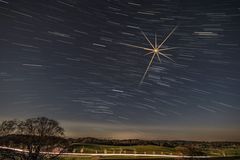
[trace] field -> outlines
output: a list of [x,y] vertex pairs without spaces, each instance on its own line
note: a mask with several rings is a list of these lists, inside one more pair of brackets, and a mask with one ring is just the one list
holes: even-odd
[[[209,158],[212,160],[240,160],[240,148],[238,147],[215,148],[208,147],[204,148],[200,148],[193,150],[183,146],[173,147],[168,147],[152,145],[144,145],[122,146],[103,145],[89,144],[85,144],[77,143],[79,144],[74,144],[71,149],[71,152],[76,153],[87,153],[110,154],[149,154],[180,155],[203,156],[216,156],[216,158]],[[180,160],[184,158],[176,158],[150,157],[126,156],[122,156],[116,155],[118,156],[97,156],[67,157],[62,157],[62,160],[99,160],[97,159],[104,160],[118,160],[122,159],[129,160],[135,159],[140,160],[146,159],[157,160],[157,159],[164,160]]]
[[83,152],[81,153],[114,153],[135,154],[133,153],[142,154],[164,154],[169,153],[167,154],[175,153],[176,150],[173,148],[162,147],[158,146],[148,145],[127,146],[116,146],[104,145],[86,144],[76,144],[73,150],[73,152],[79,153]]
[[[192,159],[215,160],[240,160],[240,147],[233,145],[230,147],[223,148],[201,147],[196,149],[196,146],[194,147],[195,149],[185,146],[169,147],[153,145],[141,145],[123,146],[103,145],[80,143],[76,143],[70,147],[67,153],[61,155],[60,158],[62,160],[148,160],[183,160]],[[191,158],[182,158],[182,155],[190,157]],[[181,158],[170,158],[173,156],[178,156]],[[0,151],[0,160],[2,153]],[[201,156],[201,158],[195,158]],[[211,158],[208,157],[211,156]]]
[[235,147],[217,148],[207,147],[203,148],[203,147],[188,148],[183,146],[173,147],[168,147],[152,145],[144,145],[124,146],[118,146],[106,145],[86,144],[82,144],[78,143],[80,144],[74,144],[71,149],[71,152],[78,153],[94,153],[115,154],[156,154],[177,155],[195,155],[222,156],[240,156],[240,147]]

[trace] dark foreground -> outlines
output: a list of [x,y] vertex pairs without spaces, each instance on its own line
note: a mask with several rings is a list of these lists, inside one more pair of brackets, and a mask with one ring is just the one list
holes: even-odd
[[132,159],[137,160],[240,160],[240,157],[220,157],[218,158],[120,158],[114,159],[116,158],[111,159],[105,158],[100,158],[100,160],[134,160]]
[[240,156],[236,157],[226,157],[210,158],[164,158],[148,157],[69,157],[61,158],[61,160],[240,160]]

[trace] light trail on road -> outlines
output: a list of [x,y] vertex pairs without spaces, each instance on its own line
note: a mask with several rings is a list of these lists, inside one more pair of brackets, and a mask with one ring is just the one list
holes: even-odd
[[[105,156],[103,157],[110,156],[125,156],[142,157],[155,157],[172,158],[199,158],[203,159],[208,158],[213,158],[217,156],[191,156],[179,155],[175,155],[159,154],[114,154],[110,153],[106,154],[102,153],[61,153],[60,152],[60,156]],[[28,152],[29,151],[16,148],[6,147],[0,146],[0,149],[6,149],[19,152],[28,153]],[[40,153],[47,154],[45,153],[52,155],[58,155],[59,153],[51,152],[42,152]]]

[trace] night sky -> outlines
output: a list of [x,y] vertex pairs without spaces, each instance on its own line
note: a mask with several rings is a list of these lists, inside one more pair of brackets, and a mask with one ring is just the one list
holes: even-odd
[[[11,119],[15,118],[20,119],[39,116],[44,116],[58,120],[66,131],[66,136],[74,137],[89,136],[103,138],[116,138],[169,139],[200,140],[240,140],[240,37],[240,0],[234,0],[77,0],[0,0],[0,120]],[[153,43],[155,32],[158,36],[159,41],[163,40],[175,26],[179,27],[164,44],[164,47],[179,47],[175,49],[164,52],[176,62],[174,63],[161,56],[161,64],[155,59],[143,83],[138,85],[148,65],[151,56],[144,56],[147,51],[122,45],[122,42],[149,48],[149,44],[141,33],[143,30]]]

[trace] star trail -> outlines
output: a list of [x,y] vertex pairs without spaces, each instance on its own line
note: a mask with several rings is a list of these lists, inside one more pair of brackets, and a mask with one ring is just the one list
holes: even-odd
[[[0,120],[18,118],[18,119],[37,116],[44,116],[56,119],[61,123],[70,137],[89,136],[104,138],[180,139],[191,140],[240,140],[240,102],[240,54],[240,38],[240,4],[238,0],[204,0],[198,1],[176,0],[39,0],[0,0]],[[158,58],[154,59],[143,82],[138,85],[152,57],[143,55],[147,53],[143,50],[123,45],[128,44],[149,48],[149,43],[141,33],[142,30],[151,42],[155,42],[155,34],[158,35],[157,39],[159,43],[165,39],[175,26],[179,26],[163,46],[159,49],[177,47],[177,49],[167,50],[164,54],[175,61],[175,64],[162,56],[160,64]]]

